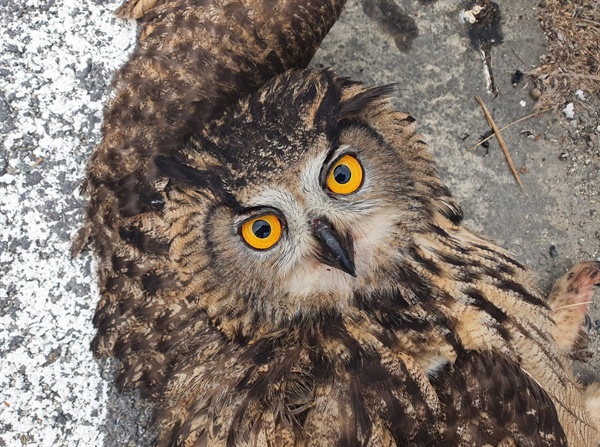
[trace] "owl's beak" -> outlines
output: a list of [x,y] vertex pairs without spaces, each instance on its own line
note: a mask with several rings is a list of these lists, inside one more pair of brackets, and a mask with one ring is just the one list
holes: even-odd
[[354,277],[357,277],[353,257],[353,248],[351,239],[347,237],[342,237],[332,229],[330,223],[324,218],[317,218],[312,220],[311,225],[313,234],[320,244],[322,251],[320,254],[320,261],[326,264],[339,269],[349,274]]

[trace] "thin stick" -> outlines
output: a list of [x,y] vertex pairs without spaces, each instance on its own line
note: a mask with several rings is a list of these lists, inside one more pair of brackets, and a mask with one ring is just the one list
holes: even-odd
[[512,53],[517,57],[524,66],[527,65],[523,60],[514,50],[515,49],[511,49]]
[[579,18],[576,20],[597,26],[600,26],[600,22],[583,18]]
[[493,119],[490,114],[482,100],[478,95],[475,98],[480,105],[485,115],[488,122],[492,128],[502,149],[509,166],[519,185],[523,190],[523,185],[520,179],[513,162],[507,147],[501,134]]
[[[532,114],[522,117],[516,120],[500,129],[498,130],[501,132],[521,122],[536,116],[540,115],[540,113],[532,113]],[[493,134],[488,137],[487,137],[468,149],[467,152],[471,152],[477,148],[478,146],[494,137],[494,134]]]
[[545,79],[551,76],[555,76],[571,78],[589,79],[597,81],[600,81],[600,76],[582,73],[562,72],[558,70],[555,70],[548,74],[544,74],[540,75],[538,69],[535,69],[524,73],[529,76],[536,76],[539,78],[543,76],[547,76],[543,79]]
[[585,301],[587,302],[583,302],[569,305],[561,306],[553,309],[551,310],[555,311],[567,308],[585,305],[594,303],[592,302],[594,301]]
[[600,76],[588,74],[565,72],[567,73],[561,73],[557,74],[560,76],[561,75],[567,77],[573,77],[583,79],[589,79],[597,81],[600,81]]

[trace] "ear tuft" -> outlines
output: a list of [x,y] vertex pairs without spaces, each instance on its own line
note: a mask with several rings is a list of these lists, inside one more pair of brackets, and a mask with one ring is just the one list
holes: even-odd
[[363,111],[370,105],[378,100],[387,99],[395,89],[396,84],[390,84],[386,85],[364,89],[355,95],[342,101],[340,105],[340,111],[338,115],[338,120],[342,120],[350,118],[359,114]]

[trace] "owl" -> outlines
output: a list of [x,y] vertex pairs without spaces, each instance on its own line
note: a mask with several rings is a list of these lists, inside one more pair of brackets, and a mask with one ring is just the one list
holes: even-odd
[[89,238],[99,259],[101,298],[93,321],[98,330],[92,346],[95,353],[119,358],[118,385],[137,389],[154,402],[158,446],[386,446],[597,446],[600,441],[600,390],[596,384],[584,389],[574,378],[568,356],[577,341],[594,285],[600,284],[600,262],[575,265],[545,300],[534,274],[509,253],[463,226],[461,208],[439,177],[436,166],[410,114],[394,110],[389,101],[392,87],[368,87],[325,70],[309,70],[303,67],[340,12],[343,1],[164,1],[127,3],[122,10],[142,17],[139,48],[115,79],[115,98],[106,110],[103,139],[90,160],[85,188],[91,197],[79,246]]

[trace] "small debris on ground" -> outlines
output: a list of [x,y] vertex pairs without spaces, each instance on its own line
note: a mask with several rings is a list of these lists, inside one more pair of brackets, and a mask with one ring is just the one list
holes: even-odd
[[[482,135],[480,135],[481,146],[487,149],[489,148],[489,142],[488,138],[492,136],[494,132],[491,129],[487,131]],[[482,140],[487,140],[485,141]]]
[[522,70],[518,69],[512,74],[511,79],[512,86],[515,87],[524,80],[524,73]]
[[494,78],[491,52],[491,48],[502,43],[504,39],[501,26],[501,17],[499,5],[489,0],[477,0],[474,2],[470,2],[466,9],[460,12],[460,16],[461,22],[470,24],[468,32],[473,47],[480,51],[484,67],[484,74],[486,78],[488,91],[496,96],[498,91]]
[[570,103],[568,103],[564,109],[562,111],[567,119],[573,119],[574,117],[574,107],[572,102]]
[[536,100],[541,97],[542,93],[540,89],[536,87],[530,90],[530,96],[535,100]]
[[535,106],[535,110],[556,110],[565,105],[576,90],[593,95],[600,94],[600,8],[597,1],[585,0],[566,1],[562,0],[543,0],[538,6],[538,18],[545,33],[547,44],[546,54],[540,57],[540,65],[526,74],[531,75],[537,87],[542,91],[543,95]]

